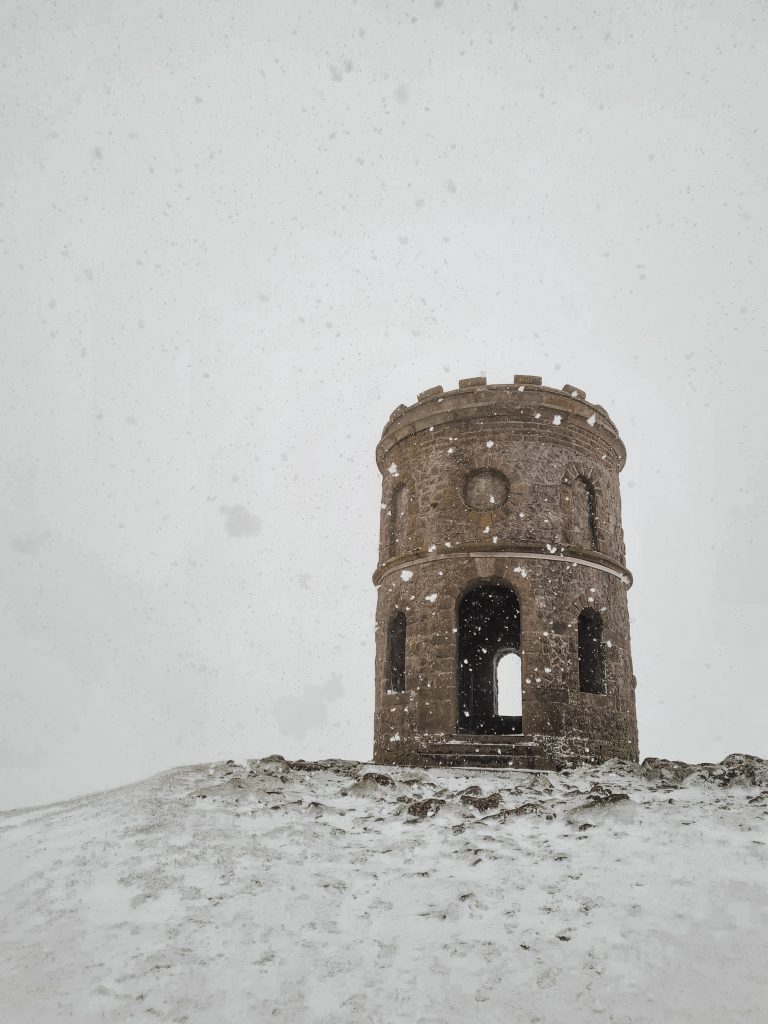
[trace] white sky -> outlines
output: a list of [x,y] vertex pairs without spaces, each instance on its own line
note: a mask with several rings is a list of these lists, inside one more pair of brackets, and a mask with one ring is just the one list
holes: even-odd
[[380,491],[373,450],[391,409],[428,387],[481,373],[498,384],[521,372],[584,388],[616,420],[630,454],[622,479],[628,563],[637,578],[630,599],[642,755],[718,760],[733,749],[767,755],[766,420],[768,20],[764,3],[381,2],[24,2],[0,5],[1,342],[0,551],[1,806],[40,802],[124,782],[179,763],[248,755],[369,757],[372,739],[374,586]]

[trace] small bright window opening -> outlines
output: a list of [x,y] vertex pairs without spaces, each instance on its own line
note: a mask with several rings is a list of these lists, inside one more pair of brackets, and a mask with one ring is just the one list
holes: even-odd
[[496,696],[497,702],[496,715],[501,716],[522,716],[521,658],[517,652],[510,650],[500,651],[495,667]]

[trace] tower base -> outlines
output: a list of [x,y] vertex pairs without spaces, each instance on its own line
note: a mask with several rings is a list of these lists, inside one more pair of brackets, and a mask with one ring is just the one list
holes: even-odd
[[414,743],[415,736],[399,750],[389,748],[374,754],[375,763],[427,767],[447,766],[452,767],[477,767],[497,769],[522,769],[548,771],[556,771],[587,764],[598,764],[613,757],[626,761],[637,761],[634,751],[603,748],[591,749],[584,741],[567,744],[559,737],[512,735],[484,735],[448,734],[442,737],[424,736]]

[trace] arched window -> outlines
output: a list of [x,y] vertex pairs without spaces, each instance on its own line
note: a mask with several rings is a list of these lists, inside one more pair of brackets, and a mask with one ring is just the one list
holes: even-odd
[[505,717],[522,717],[521,659],[518,652],[510,649],[502,649],[497,654],[495,660],[495,686],[496,702],[495,715]]
[[387,556],[391,558],[403,551],[407,525],[408,497],[408,492],[405,486],[401,484],[396,489],[392,498],[390,510],[390,519]]
[[595,489],[591,482],[584,477],[580,476],[573,482],[571,500],[572,541],[575,545],[596,550],[598,545],[597,522],[597,507]]
[[388,678],[388,692],[405,692],[405,665],[406,643],[406,618],[404,612],[398,611],[393,617],[390,623],[388,638],[388,653],[389,667]]
[[605,693],[605,680],[602,635],[602,619],[598,612],[588,607],[580,613],[578,620],[578,650],[579,682],[580,690],[584,692],[601,694]]

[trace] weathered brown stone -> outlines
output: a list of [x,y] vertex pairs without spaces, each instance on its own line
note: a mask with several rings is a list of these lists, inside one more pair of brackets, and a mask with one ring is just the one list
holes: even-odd
[[418,401],[421,402],[440,395],[444,392],[442,386],[438,385],[418,394]]
[[[632,577],[626,567],[618,477],[627,455],[616,428],[602,407],[587,402],[579,388],[557,389],[542,386],[539,378],[517,375],[513,385],[468,386],[481,378],[467,378],[457,390],[445,392],[432,388],[388,423],[376,451],[383,478],[380,553],[374,580],[378,588],[374,758],[379,762],[418,765],[459,763],[552,769],[610,758],[637,761],[637,733],[626,592]],[[475,737],[459,722],[458,606],[464,595],[479,583],[503,585],[513,591],[519,606],[520,653],[522,661],[522,733]],[[579,622],[584,609],[592,609],[601,618],[600,665],[603,693],[580,689]],[[398,611],[406,616],[404,692],[390,692],[390,624]]]
[[484,796],[474,796],[467,794],[462,795],[460,798],[461,803],[468,805],[472,807],[479,812],[484,813],[490,810],[493,810],[499,807],[501,803],[501,797],[499,793],[495,792]]
[[411,803],[408,807],[408,814],[416,818],[429,818],[434,816],[440,809],[445,804],[445,800],[440,798],[428,798],[423,800]]
[[563,386],[562,391],[570,395],[575,398],[578,398],[584,400],[586,397],[586,393],[582,390],[567,384]]

